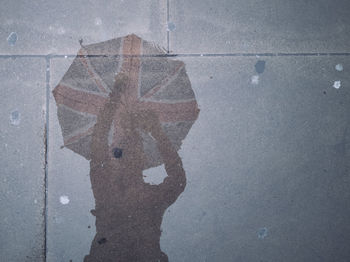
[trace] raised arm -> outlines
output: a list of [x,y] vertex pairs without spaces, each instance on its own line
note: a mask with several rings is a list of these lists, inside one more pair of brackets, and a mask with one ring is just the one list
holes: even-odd
[[152,132],[152,136],[156,139],[159,152],[164,162],[166,172],[168,176],[164,180],[159,186],[160,191],[163,198],[162,200],[166,202],[170,205],[175,202],[179,195],[183,192],[186,185],[186,175],[182,165],[182,162],[180,157],[170,141],[161,128],[157,133]]
[[97,118],[97,121],[93,129],[92,139],[91,144],[91,157],[93,165],[100,165],[108,156],[109,152],[108,139],[108,135],[110,130],[114,115],[121,102],[121,96],[125,89],[126,83],[126,76],[120,74],[116,77],[114,86],[112,91],[109,95],[109,98],[102,109],[101,109]]
[[167,136],[164,132],[160,124],[158,117],[152,112],[148,111],[138,112],[136,118],[137,118],[136,122],[139,127],[147,132],[151,133],[152,137],[156,140],[157,146],[165,166],[165,169],[168,175],[161,184],[157,186],[159,190],[160,196],[160,200],[170,205],[175,202],[178,196],[183,192],[186,185],[186,177],[185,172],[182,166],[182,162],[180,157]]

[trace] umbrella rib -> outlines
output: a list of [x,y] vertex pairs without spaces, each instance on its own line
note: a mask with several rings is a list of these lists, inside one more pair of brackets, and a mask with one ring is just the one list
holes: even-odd
[[61,81],[59,84],[59,86],[63,86],[76,91],[84,93],[89,94],[100,96],[107,98],[108,97],[108,93],[99,92],[88,90],[83,88],[77,87],[64,81]]
[[63,104],[68,107],[78,111],[86,112],[92,114],[97,115],[99,111],[103,106],[107,99],[101,96],[92,94],[91,93],[87,93],[81,90],[80,91],[72,89],[66,86],[58,85],[53,92],[55,99],[58,104]]
[[154,87],[150,90],[141,98],[145,100],[145,101],[149,101],[145,99],[147,99],[150,98],[161,90],[165,88],[176,79],[181,71],[182,68],[184,68],[184,63],[181,63],[174,71],[172,74],[163,79],[161,83]]
[[88,112],[85,112],[79,111],[67,106],[64,104],[58,104],[56,105],[64,108],[65,108],[65,109],[70,111],[83,117],[96,118],[97,116],[96,114],[92,114]]
[[93,126],[89,128],[86,132],[80,133],[76,135],[66,139],[64,139],[64,146],[66,147],[74,143],[83,137],[84,137],[93,133],[93,129],[95,125],[95,123]]
[[79,58],[82,63],[90,76],[93,80],[101,92],[108,93],[107,89],[108,90],[109,89],[102,79],[97,73],[91,64],[88,57],[88,52],[84,49],[86,48],[82,48],[79,52]]

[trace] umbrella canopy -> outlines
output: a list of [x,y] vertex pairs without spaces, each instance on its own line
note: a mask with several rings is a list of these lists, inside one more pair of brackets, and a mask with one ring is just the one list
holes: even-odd
[[[61,127],[64,141],[64,146],[90,160],[90,148],[92,132],[100,110],[108,100],[108,96],[113,87],[115,76],[121,72],[128,76],[127,88],[124,94],[125,101],[122,105],[135,112],[139,110],[153,111],[158,117],[165,132],[176,150],[180,149],[181,144],[198,116],[199,111],[191,85],[183,62],[165,57],[165,51],[150,42],[143,40],[135,35],[130,35],[118,38],[95,44],[82,46],[70,67],[53,91],[57,106],[58,119]],[[147,157],[146,169],[163,163],[154,140],[149,134],[142,133],[144,151]],[[114,148],[120,134],[120,115],[116,111],[109,135],[109,147]]]

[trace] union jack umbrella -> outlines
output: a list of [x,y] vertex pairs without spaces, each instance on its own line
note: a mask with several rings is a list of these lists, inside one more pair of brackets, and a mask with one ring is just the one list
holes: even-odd
[[[144,40],[135,35],[129,35],[124,37],[113,39],[100,43],[82,46],[70,67],[53,91],[57,106],[58,119],[62,130],[64,146],[90,160],[90,147],[92,132],[100,110],[104,106],[113,87],[115,76],[121,72],[128,76],[127,88],[124,95],[123,107],[115,113],[109,134],[109,147],[114,148],[122,131],[120,120],[122,111],[127,109],[152,111],[157,114],[163,128],[176,150],[179,150],[183,141],[200,112],[183,62],[165,57],[165,51],[152,43]],[[144,151],[147,157],[146,169],[162,164],[161,158],[154,140],[149,134],[142,133]]]

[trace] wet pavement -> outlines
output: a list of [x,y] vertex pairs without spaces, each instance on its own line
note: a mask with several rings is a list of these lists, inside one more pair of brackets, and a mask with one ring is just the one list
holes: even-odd
[[[53,91],[69,69],[80,49],[85,46],[132,34],[154,43],[145,55],[153,59],[144,78],[138,78],[145,86],[157,80],[166,60],[183,61],[200,112],[186,136],[181,138],[181,148],[177,148],[186,177],[186,187],[165,210],[161,221],[159,250],[172,261],[349,261],[350,226],[348,220],[350,212],[350,46],[349,2],[345,1],[247,1],[223,1],[219,3],[208,1],[66,1],[56,2],[51,0],[32,3],[27,1],[3,1],[1,10],[0,53],[1,81],[1,142],[0,251],[1,261],[82,261],[97,248],[92,248],[96,236],[98,248],[112,246],[113,236],[96,234],[96,217],[103,221],[96,212],[111,210],[111,203],[99,210],[95,205],[99,200],[92,176],[90,161],[66,147],[57,106]],[[155,186],[162,184],[170,171],[166,160],[158,166],[142,171],[145,183]],[[122,223],[116,208],[107,226],[113,232]],[[147,240],[130,249],[125,261],[148,261],[132,257],[132,251],[147,247]],[[139,212],[131,227],[137,227],[149,218],[151,212]],[[167,91],[171,98],[185,91]],[[147,231],[144,224],[135,237]],[[111,52],[117,59],[126,53]],[[110,256],[101,261],[120,261]],[[173,90],[186,84],[180,81]],[[129,201],[120,211],[132,206]],[[170,125],[161,120],[164,129]],[[169,138],[177,132],[168,131]],[[114,189],[119,198],[122,191]],[[162,155],[160,147],[154,153]],[[118,217],[117,224],[112,217]]]

